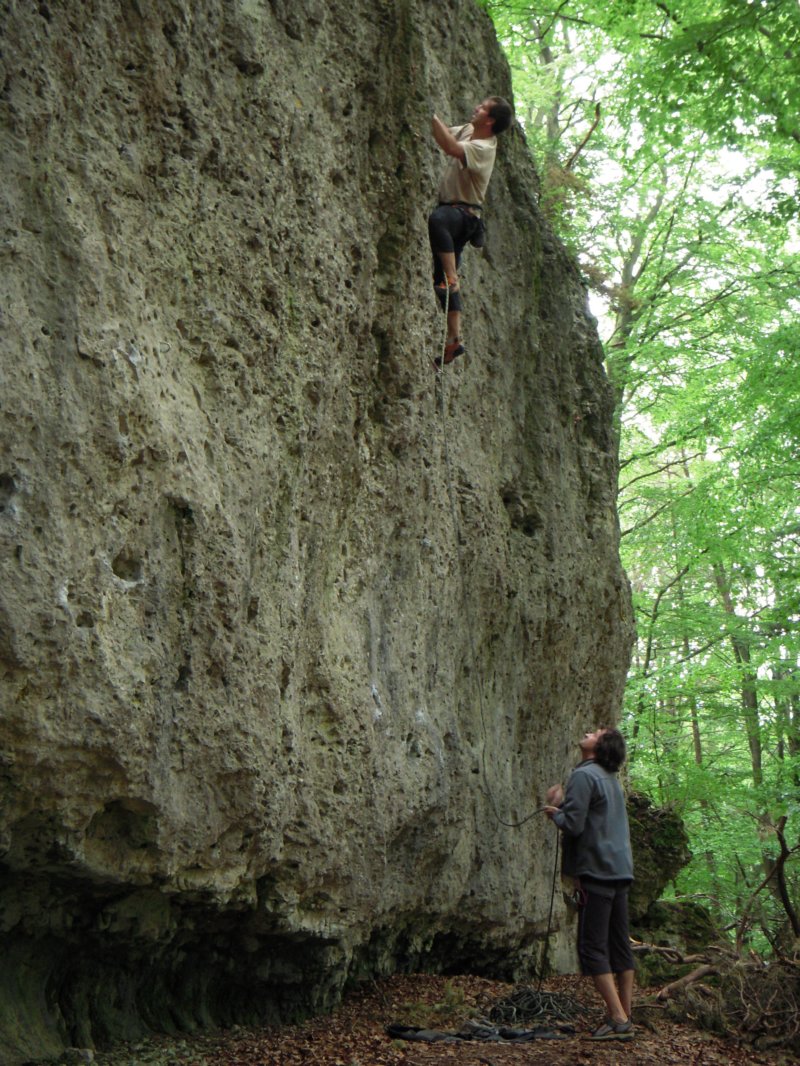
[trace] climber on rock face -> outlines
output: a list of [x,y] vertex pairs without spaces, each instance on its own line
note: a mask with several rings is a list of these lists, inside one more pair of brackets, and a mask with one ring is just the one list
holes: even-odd
[[[448,364],[465,351],[461,335],[461,307],[458,272],[462,252],[468,242],[482,247],[484,233],[481,213],[483,202],[494,165],[498,135],[510,126],[513,115],[510,104],[501,97],[489,97],[475,108],[470,121],[462,126],[448,127],[434,114],[432,121],[432,132],[437,144],[449,157],[438,188],[438,205],[429,216],[429,235],[433,258],[434,289],[443,309],[447,309],[448,319],[447,341],[443,357],[444,364]],[[442,356],[434,360],[437,367],[441,366]]]

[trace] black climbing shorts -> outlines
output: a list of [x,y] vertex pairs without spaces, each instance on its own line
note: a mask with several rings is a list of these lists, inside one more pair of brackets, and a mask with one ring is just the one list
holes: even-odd
[[478,228],[480,219],[461,208],[451,205],[439,205],[429,216],[428,225],[431,248],[433,253],[454,252],[458,258]]
[[597,882],[581,877],[581,886],[586,892],[586,903],[579,910],[578,951],[582,973],[587,976],[622,972],[636,968],[630,945],[628,918],[628,905],[629,881]]

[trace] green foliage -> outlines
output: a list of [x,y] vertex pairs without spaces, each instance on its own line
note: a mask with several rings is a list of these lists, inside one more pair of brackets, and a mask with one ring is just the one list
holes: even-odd
[[[684,815],[695,859],[675,881],[675,891],[709,902],[730,927],[747,915],[754,943],[786,946],[800,906],[796,853],[800,820],[800,512],[797,500],[800,446],[800,335],[795,322],[800,305],[800,233],[797,222],[800,161],[800,7],[795,0],[610,0],[566,0],[558,4],[489,0],[487,4],[511,61],[519,116],[543,173],[543,207],[577,255],[598,303],[619,430],[621,551],[633,588],[638,637],[623,713],[631,743],[633,785]],[[782,853],[785,903],[775,876],[753,904],[750,899]]]

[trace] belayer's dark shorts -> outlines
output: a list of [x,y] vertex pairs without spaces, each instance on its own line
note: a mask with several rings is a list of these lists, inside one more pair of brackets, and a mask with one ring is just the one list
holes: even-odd
[[630,880],[601,882],[582,877],[581,886],[586,892],[586,903],[580,908],[578,932],[578,953],[583,975],[590,976],[622,972],[635,969],[635,961],[631,950],[628,919],[628,897]]

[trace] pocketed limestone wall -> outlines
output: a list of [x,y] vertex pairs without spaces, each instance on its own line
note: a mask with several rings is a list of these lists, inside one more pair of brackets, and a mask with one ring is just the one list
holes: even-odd
[[[0,473],[0,1048],[8,1063],[209,1022],[290,1017],[334,1004],[348,979],[410,966],[523,975],[542,962],[554,853],[553,828],[528,816],[569,765],[586,723],[618,706],[631,640],[629,593],[619,562],[610,392],[580,276],[537,212],[534,166],[518,128],[502,137],[486,213],[490,239],[482,256],[468,249],[462,274],[469,362],[457,361],[438,382],[429,363],[443,336],[430,284],[426,224],[441,158],[428,133],[431,110],[456,123],[490,92],[510,96],[509,75],[488,19],[470,0],[435,5],[417,0],[130,0],[24,4],[2,5],[2,287]],[[559,908],[548,961],[567,966],[570,935]]]

